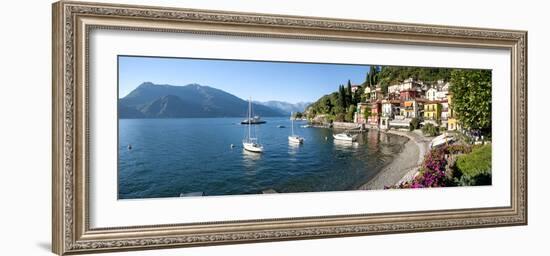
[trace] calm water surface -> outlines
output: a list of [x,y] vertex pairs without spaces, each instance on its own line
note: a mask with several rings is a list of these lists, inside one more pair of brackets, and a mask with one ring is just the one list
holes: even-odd
[[[273,189],[280,193],[291,192],[339,191],[354,189],[370,179],[387,164],[402,148],[407,139],[402,137],[373,131],[359,135],[357,143],[344,143],[332,140],[332,129],[314,128],[302,128],[305,122],[295,121],[295,133],[306,138],[303,145],[290,144],[287,138],[290,133],[291,121],[286,118],[264,118],[268,123],[254,126],[261,142],[264,146],[264,154],[249,153],[243,150],[241,143],[246,131],[246,125],[240,125],[241,118],[189,118],[187,119],[119,119],[118,192],[119,199],[142,198],[177,197],[182,193],[201,192],[208,196],[215,195],[256,194],[268,189]],[[132,144],[132,149],[128,150],[128,144]],[[286,128],[277,128],[281,124]]]

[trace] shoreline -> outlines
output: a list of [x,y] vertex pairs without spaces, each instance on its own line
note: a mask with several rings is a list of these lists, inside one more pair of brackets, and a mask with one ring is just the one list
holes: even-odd
[[425,155],[428,151],[428,145],[430,140],[414,132],[406,131],[395,131],[393,130],[385,131],[380,130],[378,131],[405,137],[409,139],[404,145],[400,153],[387,165],[369,181],[360,186],[357,190],[371,190],[384,189],[384,186],[389,186],[394,185],[406,180],[412,179],[416,173],[423,160]]

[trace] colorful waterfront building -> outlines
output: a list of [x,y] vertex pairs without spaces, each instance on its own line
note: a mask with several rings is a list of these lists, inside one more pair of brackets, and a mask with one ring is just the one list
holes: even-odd
[[430,120],[428,121],[432,121],[436,123],[441,120],[441,114],[442,110],[441,103],[440,101],[427,101],[424,105],[424,111],[423,116],[425,121]]
[[400,91],[400,100],[403,101],[409,101],[418,98],[420,95],[420,91],[413,89],[406,89],[408,90],[404,90]]
[[375,100],[370,103],[370,111],[371,113],[369,117],[368,116],[367,124],[371,126],[375,126],[378,127],[379,125],[380,118],[381,114],[381,101],[379,100]]
[[379,86],[381,85],[376,85],[376,87],[372,89],[371,88],[370,95],[370,101],[378,101],[383,99],[384,97],[382,90],[383,89]]
[[448,107],[449,105],[447,116],[447,130],[452,131],[457,130],[461,130],[461,129],[460,125],[456,117],[456,114],[454,110],[453,111],[452,100],[452,94],[448,94],[447,97]]
[[433,87],[432,87],[426,91],[425,95],[426,97],[429,101],[433,101],[437,100],[437,99],[436,95],[438,91],[435,86]]
[[394,119],[395,115],[399,115],[400,113],[400,100],[396,99],[386,99],[381,102],[381,110],[380,125],[380,129],[389,129],[389,124],[390,120]]
[[389,94],[396,93],[400,93],[401,91],[408,90],[415,90],[419,89],[422,85],[423,84],[419,82],[412,78],[407,78],[409,79],[405,79],[402,83],[389,86],[388,88],[388,92]]
[[405,118],[416,118],[421,117],[421,107],[422,103],[420,99],[411,99],[409,100],[401,101],[400,110],[400,115],[404,117]]
[[441,80],[440,80],[437,82],[441,84],[438,86],[438,90],[436,94],[436,98],[439,100],[446,100],[450,92],[449,92],[451,85],[449,82],[445,83]]
[[449,118],[447,121],[447,130],[452,131],[456,130],[460,130],[459,123],[458,125],[458,120],[455,118]]
[[365,84],[364,92],[363,92],[368,100],[370,97],[370,93],[372,92],[372,88],[370,86],[366,85]]
[[365,119],[365,112],[368,111],[369,111],[369,103],[359,102],[357,105],[356,111],[354,115],[354,122],[358,124],[365,124],[367,123],[367,119]]
[[448,99],[446,98],[440,101],[441,107],[441,125],[439,126],[446,128],[448,127],[449,109]]

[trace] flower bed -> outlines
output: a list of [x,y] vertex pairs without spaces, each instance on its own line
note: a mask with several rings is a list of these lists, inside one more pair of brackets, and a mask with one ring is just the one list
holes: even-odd
[[439,187],[444,187],[453,185],[454,183],[452,178],[448,177],[447,169],[448,159],[449,155],[468,153],[473,149],[468,145],[450,145],[448,146],[444,146],[437,149],[433,149],[425,156],[418,175],[411,181],[403,182],[397,185],[385,187],[389,189],[394,188],[416,188]]

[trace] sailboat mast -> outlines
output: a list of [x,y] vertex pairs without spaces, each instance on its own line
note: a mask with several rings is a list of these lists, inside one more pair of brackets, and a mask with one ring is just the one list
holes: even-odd
[[291,111],[291,115],[292,129],[292,134],[290,135],[294,136],[294,121],[293,114]]
[[249,103],[248,120],[248,138],[250,141],[251,135],[251,98],[249,99]]

